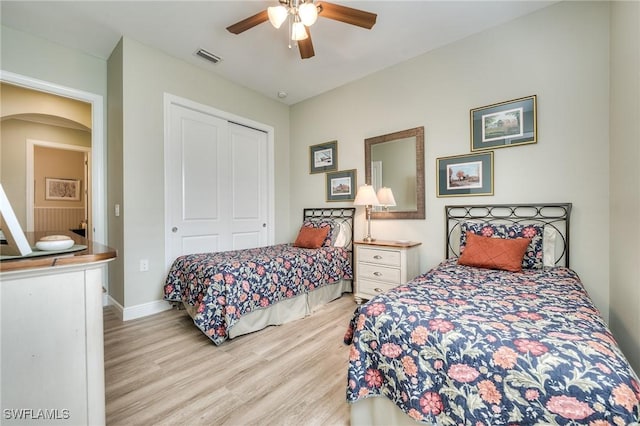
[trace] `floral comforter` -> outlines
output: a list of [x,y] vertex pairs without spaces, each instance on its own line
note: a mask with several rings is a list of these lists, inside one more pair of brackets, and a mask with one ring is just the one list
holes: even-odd
[[629,425],[640,421],[640,384],[575,273],[568,268],[548,268],[515,273],[460,266],[450,259],[409,283],[371,300],[357,309],[345,337],[345,343],[351,344],[348,374],[347,401],[352,403],[366,397],[385,396],[416,421],[447,425],[519,425],[548,424]]
[[164,287],[164,300],[184,303],[196,307],[197,313],[194,317],[194,322],[215,344],[220,344],[228,338],[228,332],[241,316],[253,311],[268,307],[284,299],[291,298],[311,291],[319,287],[344,279],[352,279],[352,271],[349,252],[340,247],[324,247],[317,249],[308,249],[293,247],[290,243],[271,246],[233,251],[186,255],[177,258],[170,269]]

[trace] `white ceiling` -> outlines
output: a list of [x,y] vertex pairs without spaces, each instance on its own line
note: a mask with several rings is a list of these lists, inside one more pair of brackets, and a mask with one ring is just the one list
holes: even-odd
[[[275,99],[280,90],[289,95],[280,101],[290,105],[332,89],[431,50],[545,7],[557,1],[520,0],[484,1],[359,1],[335,0],[331,2],[378,14],[377,22],[371,31],[321,17],[310,29],[316,56],[302,61],[296,48],[288,49],[286,24],[276,31],[267,21],[239,35],[230,34],[225,27],[278,3],[276,0],[251,1],[11,1],[1,0],[1,25],[39,36],[104,59],[108,58],[122,34]],[[214,66],[193,54],[200,47],[224,59]]]

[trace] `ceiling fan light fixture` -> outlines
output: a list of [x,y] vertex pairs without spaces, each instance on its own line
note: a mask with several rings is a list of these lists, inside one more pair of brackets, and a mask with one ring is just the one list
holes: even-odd
[[292,40],[297,41],[299,41],[307,39],[308,37],[305,27],[303,23],[298,21],[293,23],[291,32],[291,36]]
[[282,24],[287,18],[289,11],[282,5],[277,6],[267,7],[268,19],[274,28],[279,29]]
[[311,1],[303,3],[298,7],[298,14],[302,23],[308,27],[314,24],[318,17],[318,13],[317,6]]

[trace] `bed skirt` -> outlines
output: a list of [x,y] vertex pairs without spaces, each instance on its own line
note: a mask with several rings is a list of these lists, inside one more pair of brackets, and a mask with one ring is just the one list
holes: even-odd
[[[323,286],[316,289],[309,293],[299,295],[290,299],[286,299],[272,305],[267,308],[258,310],[242,316],[228,331],[230,339],[260,330],[272,325],[279,325],[303,318],[314,312],[315,310],[331,301],[341,297],[343,293],[352,291],[352,280],[341,280],[334,283]],[[184,306],[189,315],[193,318],[195,314],[195,307],[184,304]]]
[[362,399],[350,405],[350,422],[351,426],[385,426],[389,425],[400,426],[409,426],[424,425],[424,423],[417,422],[410,417],[386,397],[376,396]]

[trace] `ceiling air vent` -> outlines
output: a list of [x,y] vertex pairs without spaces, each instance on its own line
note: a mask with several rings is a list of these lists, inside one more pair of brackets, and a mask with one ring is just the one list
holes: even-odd
[[198,49],[194,54],[202,58],[215,64],[216,64],[222,60],[223,59],[203,49]]

